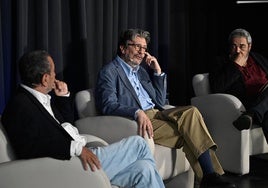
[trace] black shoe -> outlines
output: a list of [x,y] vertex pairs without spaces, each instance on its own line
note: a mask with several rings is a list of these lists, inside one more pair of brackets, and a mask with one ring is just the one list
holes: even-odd
[[247,129],[248,129],[252,126],[252,122],[253,120],[251,115],[246,113],[243,114],[236,119],[233,123],[233,124],[237,129],[241,131]]
[[222,176],[217,173],[211,173],[213,174],[208,174],[204,176],[200,184],[200,188],[236,188],[236,185],[233,183],[229,182],[225,180],[224,179]]

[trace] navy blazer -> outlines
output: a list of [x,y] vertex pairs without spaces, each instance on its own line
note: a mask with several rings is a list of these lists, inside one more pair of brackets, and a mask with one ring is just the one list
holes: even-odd
[[[15,96],[8,104],[3,113],[1,119],[4,127],[10,140],[16,155],[19,158],[24,158],[51,157],[58,159],[70,159],[70,148],[72,139],[66,131],[62,127],[48,112],[36,98],[24,88],[19,87]],[[60,123],[67,122],[72,123],[73,115],[73,105],[68,101],[70,97],[57,97],[56,100],[51,102],[52,109],[56,118]],[[60,110],[58,110],[58,106]]]
[[[95,88],[96,104],[97,108],[102,114],[109,115],[117,115],[127,117],[134,118],[135,114],[137,110],[142,108],[140,102],[136,93],[119,62],[115,59],[103,67],[98,74],[98,78],[97,83]],[[140,81],[142,85],[149,95],[152,100],[155,104],[155,108],[162,110],[166,100],[166,85],[165,83],[166,79],[166,75],[160,76],[153,75],[151,79],[146,70],[141,66],[140,67],[137,73]]]

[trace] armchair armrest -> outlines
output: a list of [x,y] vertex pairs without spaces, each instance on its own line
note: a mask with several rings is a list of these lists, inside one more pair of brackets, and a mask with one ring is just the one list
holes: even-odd
[[86,137],[87,142],[87,146],[107,146],[108,144],[107,142],[100,138],[96,136],[87,134],[80,134]]
[[[81,134],[87,134],[94,135],[104,140],[110,144],[118,141],[124,138],[138,134],[138,126],[135,120],[132,120],[124,117],[116,116],[90,116],[92,117],[88,117],[82,118],[76,121],[75,124]],[[154,153],[155,148],[153,139],[149,139],[146,135],[145,139],[149,145],[150,149],[151,149],[152,153]]]
[[[241,113],[241,111],[245,111],[245,109],[243,105],[239,99],[232,95],[226,94],[218,93],[216,94],[210,94],[201,96],[193,97],[191,100],[191,104],[195,106],[199,109],[207,123],[209,123],[214,122],[219,120],[224,121],[224,123],[228,122],[229,123],[234,121]],[[226,124],[223,126],[227,126]]]
[[217,93],[218,94],[210,94],[191,98],[191,104],[197,107],[201,113],[204,119],[212,137],[215,141],[218,146],[217,154],[222,165],[225,170],[240,174],[248,170],[249,166],[243,164],[249,163],[249,151],[250,145],[249,140],[249,130],[239,131],[231,124],[245,109],[241,101],[234,96],[233,95]]
[[108,178],[102,169],[93,172],[90,170],[85,171],[78,157],[74,157],[69,160],[60,160],[49,158],[41,158],[25,160],[16,160],[0,164],[0,187],[7,188],[13,188],[17,187],[24,188],[36,188],[34,187],[43,188],[53,187],[62,188],[71,187],[82,188],[90,186],[90,187],[103,188],[111,188],[110,182]]

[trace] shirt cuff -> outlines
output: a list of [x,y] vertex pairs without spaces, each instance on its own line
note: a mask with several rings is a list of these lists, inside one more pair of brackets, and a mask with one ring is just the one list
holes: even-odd
[[73,157],[74,156],[80,156],[82,152],[82,147],[83,149],[84,145],[82,142],[76,141],[71,141],[70,155]]
[[137,118],[137,113],[142,109],[137,109],[139,110],[136,110],[134,117],[135,121]]
[[154,73],[155,76],[164,76],[165,74],[166,73],[157,74],[159,73]]
[[66,94],[61,96],[64,97],[69,97],[70,95],[70,91]]

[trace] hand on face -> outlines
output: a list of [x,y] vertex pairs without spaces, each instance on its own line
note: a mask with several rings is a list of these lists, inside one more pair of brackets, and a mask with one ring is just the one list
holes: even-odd
[[152,56],[146,51],[147,49],[147,44],[145,39],[140,37],[136,37],[136,38],[129,42],[128,46],[125,48],[126,47],[122,46],[122,54],[125,54],[121,57],[131,66],[134,67],[140,65],[140,62],[141,64],[142,60],[145,60],[145,62],[150,68],[154,70],[155,73],[160,74],[161,74],[161,68],[157,60],[154,56]]
[[245,66],[247,62],[248,56],[248,54],[246,54],[243,52],[238,52],[240,53],[230,54],[230,59],[237,64],[241,66]]
[[55,80],[53,89],[54,89],[55,94],[58,96],[63,96],[69,93],[67,84],[65,82],[57,80]]
[[232,44],[230,48],[230,54],[229,56],[232,61],[241,66],[245,66],[247,63],[248,56],[251,48],[251,44],[248,44],[247,39],[244,37],[236,37],[232,39]]
[[160,74],[161,74],[161,68],[157,60],[154,56],[152,56],[147,52],[145,52],[145,61],[148,66],[152,69],[153,69],[155,73]]

